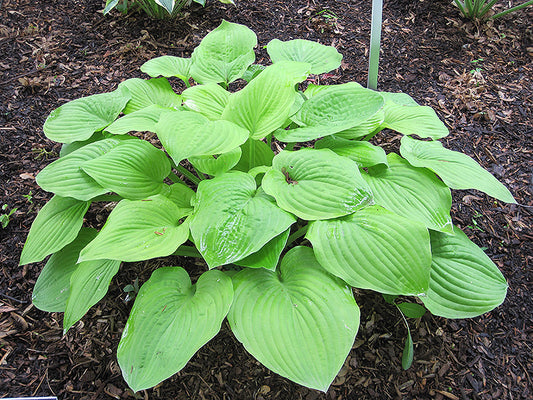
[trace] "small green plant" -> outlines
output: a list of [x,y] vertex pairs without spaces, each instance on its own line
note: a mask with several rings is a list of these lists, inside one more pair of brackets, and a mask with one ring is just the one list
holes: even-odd
[[[193,1],[205,7],[206,0],[107,0],[103,13],[105,15],[115,8],[124,14],[133,9],[140,9],[152,17],[158,19],[173,18],[179,15],[180,11],[185,7],[189,6]],[[220,2],[228,4],[234,4],[233,0],[219,0]]]
[[[492,8],[499,0],[453,0],[463,15],[464,17],[472,19],[482,19],[487,17],[487,15]],[[492,20],[510,13],[521,9],[533,4],[533,0],[528,0],[523,3],[513,7],[491,16]]]
[[8,206],[7,204],[2,204],[4,205],[0,208],[3,212],[0,216],[0,224],[3,229],[5,229],[8,225],[10,221],[10,217],[17,211],[17,208],[14,208],[8,211],[7,211],[9,207]]
[[[323,74],[339,67],[342,57],[335,48],[304,40],[270,41],[266,47],[273,65],[254,65],[257,36],[245,26],[224,22],[205,37],[190,58],[163,56],[150,60],[140,68],[153,79],[127,79],[115,91],[72,100],[52,112],[43,126],[47,137],[63,144],[60,158],[43,169],[35,178],[43,189],[55,194],[34,219],[19,263],[39,262],[51,254],[35,285],[32,302],[41,310],[64,313],[64,333],[104,296],[122,263],[175,255],[203,258],[205,267],[194,285],[185,269],[175,266],[158,267],[139,289],[118,347],[118,361],[127,384],[135,391],[150,388],[182,369],[195,352],[217,334],[225,317],[239,342],[258,360],[273,371],[306,387],[326,391],[351,351],[359,326],[360,313],[351,288],[370,289],[390,296],[415,296],[432,314],[450,318],[473,317],[492,310],[504,300],[508,284],[494,263],[451,222],[451,189],[478,189],[504,202],[516,202],[508,190],[470,157],[444,148],[438,140],[449,133],[432,108],[419,105],[406,94],[373,91],[353,82],[328,86],[305,84],[310,74]],[[83,226],[85,212],[96,202],[110,202],[114,207],[101,231]],[[385,128],[403,134],[399,154],[386,152],[369,141]],[[395,305],[407,317],[421,317],[422,305]],[[166,152],[137,136],[146,131],[155,133]],[[188,88],[178,95],[169,84],[170,76],[183,80]],[[404,368],[412,362],[413,344],[409,333],[404,352]],[[234,93],[227,90],[230,83],[239,79],[248,85]]]

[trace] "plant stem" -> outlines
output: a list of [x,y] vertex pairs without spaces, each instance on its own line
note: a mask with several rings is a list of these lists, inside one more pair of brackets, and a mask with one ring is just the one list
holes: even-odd
[[249,160],[249,170],[255,167],[255,147],[252,139],[250,137],[248,140]]
[[170,173],[168,176],[169,179],[173,181],[172,182],[176,183],[180,183],[186,185],[184,181],[178,177],[175,173],[171,172]]
[[370,89],[377,90],[379,59],[381,35],[382,23],[382,14],[383,0],[372,0],[372,9],[371,32],[370,42],[369,65],[367,87]]
[[174,165],[175,168],[192,182],[196,184],[197,185],[202,181],[191,172],[189,171],[184,167],[180,165]]
[[293,243],[294,241],[303,236],[307,233],[308,227],[308,225],[306,224],[288,237],[287,246]]
[[193,166],[194,169],[196,173],[200,179],[200,180],[204,180],[207,179],[206,175],[205,175],[195,167]]
[[380,129],[377,129],[375,130],[366,136],[362,139],[360,140],[363,141],[368,141],[378,134],[380,131]]
[[96,197],[91,200],[93,202],[118,202],[122,200],[124,198],[118,195],[101,195]]
[[191,257],[202,258],[202,256],[194,246],[180,246],[173,254],[173,255],[180,256],[186,256]]
[[529,0],[522,4],[516,6],[504,11],[497,14],[492,17],[492,19],[494,19],[498,18],[507,14],[518,10],[533,4],[533,0]]

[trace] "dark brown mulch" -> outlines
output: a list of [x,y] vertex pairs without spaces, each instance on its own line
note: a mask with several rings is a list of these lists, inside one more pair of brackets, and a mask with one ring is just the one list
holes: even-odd
[[[382,90],[407,92],[422,104],[431,105],[452,130],[445,145],[471,155],[509,187],[521,205],[506,205],[475,191],[454,192],[454,222],[487,251],[509,281],[509,294],[504,304],[488,314],[469,320],[447,320],[427,315],[411,325],[416,351],[414,364],[408,371],[401,370],[400,359],[406,332],[398,314],[376,294],[357,291],[357,300],[362,309],[362,323],[353,351],[327,395],[308,390],[268,371],[247,354],[225,325],[219,335],[197,353],[185,369],[156,388],[141,394],[138,398],[169,399],[533,399],[533,315],[532,294],[533,234],[532,230],[533,196],[533,105],[531,8],[485,24],[464,21],[449,0],[399,0],[385,4],[380,86]],[[104,0],[56,1],[0,0],[0,204],[17,209],[6,228],[0,230],[0,396],[56,395],[61,399],[123,399],[134,398],[121,377],[114,354],[130,308],[122,288],[137,278],[143,283],[157,265],[185,265],[189,270],[203,268],[181,259],[124,265],[113,281],[107,296],[63,338],[60,315],[41,312],[31,305],[31,291],[43,263],[19,267],[18,260],[27,232],[39,208],[52,196],[37,187],[34,176],[58,155],[59,147],[45,138],[41,127],[49,112],[67,100],[114,89],[121,80],[142,75],[137,68],[150,57],[166,54],[188,56],[204,35],[225,19],[247,25],[259,35],[258,63],[267,61],[263,47],[271,39],[305,38],[336,46],[345,57],[341,69],[321,82],[338,83],[354,80],[365,84],[370,20],[370,1],[297,0],[293,1],[239,0],[237,7],[210,2],[206,8],[192,7],[185,18],[172,22],[153,21],[141,14],[101,16]],[[380,137],[394,146],[396,138]]]

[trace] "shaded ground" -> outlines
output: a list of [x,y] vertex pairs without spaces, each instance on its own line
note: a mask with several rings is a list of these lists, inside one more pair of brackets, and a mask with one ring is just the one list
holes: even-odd
[[[521,206],[508,206],[474,191],[454,192],[453,220],[492,257],[509,281],[509,294],[504,304],[492,312],[471,320],[447,320],[427,315],[419,322],[411,321],[416,353],[413,367],[403,372],[400,361],[406,331],[398,314],[377,295],[361,291],[356,296],[362,310],[362,322],[355,346],[335,383],[326,394],[308,390],[268,371],[247,354],[225,325],[220,334],[196,354],[184,370],[139,398],[167,399],[533,399],[533,314],[532,295],[533,233],[532,229],[533,199],[533,104],[531,11],[523,11],[482,26],[462,20],[450,0],[401,0],[386,3],[380,81],[381,90],[406,92],[422,104],[433,106],[452,131],[445,144],[472,156],[508,186]],[[18,261],[27,232],[39,208],[52,196],[37,187],[33,176],[58,155],[59,147],[43,137],[42,125],[49,112],[69,99],[112,90],[124,79],[142,75],[137,68],[149,58],[165,54],[188,56],[203,36],[223,19],[248,25],[259,35],[259,62],[265,62],[263,47],[272,39],[307,38],[336,46],[345,57],[341,69],[321,82],[340,83],[352,80],[365,84],[371,1],[296,0],[292,1],[240,0],[237,7],[210,2],[205,9],[193,7],[187,18],[170,23],[153,21],[140,14],[101,16],[104,1],[2,0],[0,6],[0,204],[17,209],[6,228],[0,230],[0,396],[56,395],[61,399],[133,399],[120,374],[115,357],[116,348],[130,308],[122,288],[137,278],[143,283],[155,267],[162,265],[185,265],[190,271],[203,269],[182,258],[124,265],[113,281],[108,295],[62,338],[60,314],[43,313],[31,306],[31,291],[43,263],[19,267]],[[394,147],[398,138],[379,137]],[[98,225],[100,216],[94,210],[90,216]]]

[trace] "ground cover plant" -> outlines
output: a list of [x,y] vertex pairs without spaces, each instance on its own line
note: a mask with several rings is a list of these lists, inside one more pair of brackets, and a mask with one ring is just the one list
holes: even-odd
[[[503,302],[508,284],[491,260],[450,222],[451,189],[476,188],[504,202],[515,202],[506,188],[468,156],[444,148],[438,140],[449,133],[431,108],[418,105],[406,94],[375,92],[355,84],[297,87],[311,74],[320,74],[339,67],[342,56],[333,48],[306,41],[271,41],[266,48],[274,64],[265,68],[254,64],[255,35],[245,26],[225,22],[205,38],[190,59],[164,56],[147,62],[141,69],[155,79],[129,79],[114,92],[73,100],[54,111],[43,126],[47,137],[64,144],[60,159],[49,165],[36,178],[41,187],[56,194],[34,221],[20,263],[37,262],[52,254],[36,284],[33,304],[46,311],[65,311],[65,332],[106,293],[108,284],[122,262],[137,261],[174,254],[197,255],[205,260],[209,269],[193,285],[182,267],[159,267],[139,291],[117,353],[124,378],[134,390],[151,387],[180,370],[192,355],[217,333],[226,315],[236,338],[264,365],[299,384],[326,391],[352,347],[359,324],[359,312],[350,287],[369,289],[388,295],[417,296],[433,314],[451,318],[471,317],[487,312]],[[83,217],[92,202],[118,202],[100,233],[83,226]],[[372,137],[385,128],[404,134],[398,156],[369,143]],[[146,140],[126,134],[130,132],[154,132],[168,155]],[[165,77],[180,77],[189,87],[179,95],[174,92]],[[241,77],[250,83],[234,93],[224,89]],[[286,148],[275,154],[269,145],[274,138]]]
[[[473,19],[479,19],[486,18],[489,13],[498,1],[499,0],[454,0],[454,2],[461,12],[465,17]],[[505,15],[519,10],[533,4],[533,0],[527,0],[522,3],[495,14],[491,16],[492,19],[496,19]]]

